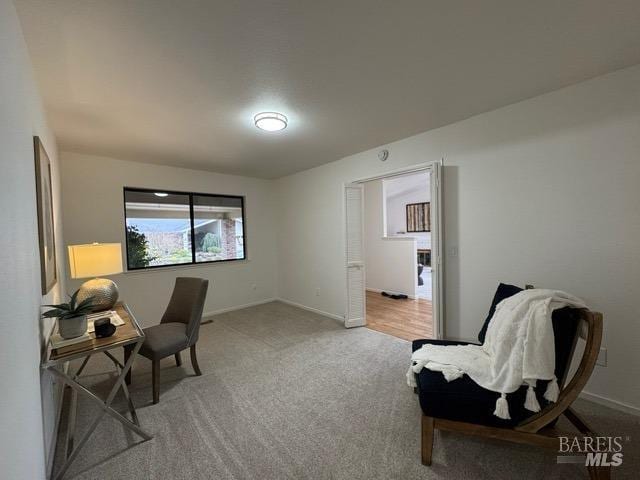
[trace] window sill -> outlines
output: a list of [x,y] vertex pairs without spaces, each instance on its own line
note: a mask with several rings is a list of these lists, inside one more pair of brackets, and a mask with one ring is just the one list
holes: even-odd
[[176,265],[160,266],[151,268],[147,268],[123,271],[122,273],[126,275],[135,275],[178,270],[198,268],[204,268],[222,265],[229,265],[244,264],[251,261],[248,257],[247,259],[242,259],[222,261],[210,262],[203,263]]
[[417,240],[417,238],[412,236],[382,236],[381,238],[382,240],[395,241],[413,241]]

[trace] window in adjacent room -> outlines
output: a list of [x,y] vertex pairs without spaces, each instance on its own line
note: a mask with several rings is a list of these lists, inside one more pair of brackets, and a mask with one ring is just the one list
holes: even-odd
[[244,214],[244,198],[239,196],[161,191],[144,189],[124,188],[127,254],[127,262],[129,270],[188,264],[204,263],[245,259]]

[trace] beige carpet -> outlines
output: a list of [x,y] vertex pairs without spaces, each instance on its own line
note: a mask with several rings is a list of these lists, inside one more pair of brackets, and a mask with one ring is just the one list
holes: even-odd
[[[217,316],[213,324],[202,326],[198,348],[203,377],[194,377],[187,355],[183,357],[183,367],[177,368],[172,358],[163,361],[160,405],[151,405],[150,363],[140,356],[135,365],[132,391],[142,426],[155,437],[141,444],[135,435],[124,432],[120,424],[109,418],[104,420],[66,477],[84,479],[394,479],[548,479],[587,478],[586,469],[572,465],[556,465],[555,455],[538,449],[437,432],[432,468],[420,464],[419,426],[420,412],[416,395],[403,383],[411,348],[408,342],[364,328],[346,330],[334,321],[278,302]],[[580,400],[575,406],[602,434],[631,437],[624,445],[624,464],[615,470],[613,478],[639,478],[640,419]],[[100,372],[113,369],[104,356],[89,363],[87,382],[106,392],[114,377]],[[79,411],[79,436],[97,410],[82,400]],[[57,451],[58,465],[62,454],[62,440]],[[119,410],[125,411],[124,403],[119,401]]]

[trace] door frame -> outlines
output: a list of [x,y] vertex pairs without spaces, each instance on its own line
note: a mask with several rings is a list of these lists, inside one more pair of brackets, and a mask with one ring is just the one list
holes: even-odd
[[[356,179],[343,183],[343,202],[347,186],[355,184],[362,184],[371,181],[425,171],[430,172],[431,200],[431,232],[432,294],[434,339],[443,339],[445,332],[444,297],[444,265],[443,230],[442,171],[443,159],[434,161],[423,163],[392,170],[375,175]],[[343,223],[345,243],[347,238],[346,223],[346,203],[343,210],[344,216]],[[345,245],[345,278],[347,274],[346,244]],[[347,287],[347,300],[350,294]],[[366,322],[366,303],[365,305],[365,324]]]

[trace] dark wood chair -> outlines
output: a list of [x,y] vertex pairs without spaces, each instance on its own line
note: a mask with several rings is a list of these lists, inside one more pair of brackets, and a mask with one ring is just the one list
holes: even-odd
[[[145,340],[138,353],[152,361],[153,404],[158,404],[160,393],[160,360],[174,354],[177,366],[181,366],[182,362],[180,352],[190,347],[191,363],[197,376],[202,374],[197,361],[196,346],[208,285],[208,280],[198,278],[178,277],[168,306],[159,324],[145,329]],[[125,349],[125,361],[129,358],[132,349]],[[131,384],[131,370],[126,378],[127,384]]]
[[[557,402],[548,404],[539,412],[508,428],[454,420],[449,418],[437,418],[423,414],[421,424],[422,432],[421,441],[422,463],[427,466],[431,465],[435,430],[443,430],[541,447],[559,451],[560,443],[559,437],[580,438],[584,436],[596,437],[597,435],[571,407],[587,382],[593,370],[600,349],[603,327],[602,313],[585,310],[577,310],[579,322],[572,340],[569,359],[573,357],[577,340],[581,336],[586,342],[585,348],[578,369],[570,381],[566,384],[568,368],[558,382],[561,390]],[[591,479],[610,479],[610,466],[587,466]],[[581,435],[558,430],[555,425],[557,420],[562,414],[566,417]]]

